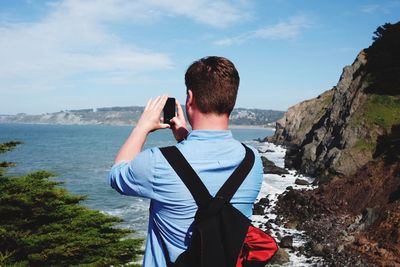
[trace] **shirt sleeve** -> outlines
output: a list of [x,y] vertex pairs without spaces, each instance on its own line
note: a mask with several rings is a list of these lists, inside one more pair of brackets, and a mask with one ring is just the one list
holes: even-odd
[[154,149],[146,149],[140,153],[132,160],[128,162],[122,162],[114,164],[111,169],[109,176],[109,184],[118,192],[123,195],[136,196],[148,198],[153,198],[154,192],[153,188],[154,180],[154,173],[155,153]]

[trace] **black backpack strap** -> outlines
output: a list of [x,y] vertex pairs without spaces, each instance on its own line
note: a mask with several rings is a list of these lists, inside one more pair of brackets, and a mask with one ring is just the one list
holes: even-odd
[[245,149],[245,156],[240,164],[226,181],[216,194],[216,198],[217,197],[223,198],[226,202],[229,202],[238,189],[245,179],[251,170],[254,164],[255,160],[255,156],[253,151],[248,147],[242,143]]
[[[160,150],[169,163],[184,183],[191,193],[198,206],[206,205],[212,197],[207,189],[199,177],[176,146],[170,146],[161,148]],[[215,196],[222,198],[226,201],[229,202],[251,170],[254,164],[255,156],[252,150],[242,143],[245,149],[245,157],[239,165],[219,190]]]
[[164,156],[191,193],[193,197],[196,202],[197,206],[203,206],[207,204],[212,198],[212,197],[200,178],[190,165],[182,154],[176,146],[161,147],[160,150]]

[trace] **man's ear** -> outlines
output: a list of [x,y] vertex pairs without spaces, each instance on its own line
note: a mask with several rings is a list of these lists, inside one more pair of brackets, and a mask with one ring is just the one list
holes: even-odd
[[186,106],[188,107],[192,107],[194,103],[193,93],[192,90],[188,89],[187,93]]

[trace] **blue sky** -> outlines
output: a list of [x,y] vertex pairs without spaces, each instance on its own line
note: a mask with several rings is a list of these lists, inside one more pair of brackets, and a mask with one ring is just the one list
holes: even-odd
[[378,26],[387,22],[394,23],[400,20],[400,0],[379,1],[357,0],[352,1],[290,0],[267,0],[261,1],[235,0],[231,1],[215,0],[66,0],[58,1],[20,0],[0,0],[0,114],[15,114],[21,112],[34,114],[71,109],[119,106],[144,105],[149,98],[166,93],[184,102],[185,96],[184,74],[188,66],[195,60],[208,55],[224,56],[232,60],[240,73],[241,81],[236,107],[284,110],[300,101],[314,97],[335,85],[339,78],[343,67],[352,63],[358,52],[371,44],[373,33]]

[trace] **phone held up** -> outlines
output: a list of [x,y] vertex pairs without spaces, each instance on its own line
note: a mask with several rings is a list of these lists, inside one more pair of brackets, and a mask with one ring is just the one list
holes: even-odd
[[163,119],[164,123],[168,124],[172,125],[171,124],[170,120],[174,117],[175,117],[176,109],[175,98],[171,98],[169,97],[163,109]]

